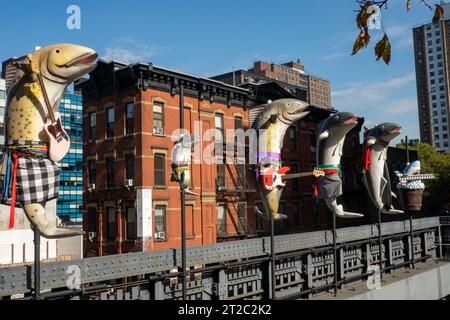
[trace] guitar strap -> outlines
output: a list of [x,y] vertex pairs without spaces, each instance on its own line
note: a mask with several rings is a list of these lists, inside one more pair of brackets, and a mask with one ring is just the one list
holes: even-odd
[[44,83],[40,69],[38,65],[34,59],[34,56],[31,54],[29,54],[26,56],[30,63],[31,69],[31,70],[36,76],[44,98],[44,101],[46,105],[48,115],[48,119],[50,119],[53,124],[56,120],[56,118],[54,114],[53,108],[51,105]]

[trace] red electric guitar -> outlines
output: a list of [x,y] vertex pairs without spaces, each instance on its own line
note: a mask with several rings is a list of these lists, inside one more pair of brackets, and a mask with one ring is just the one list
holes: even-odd
[[263,179],[263,183],[266,190],[271,191],[278,187],[284,188],[286,184],[285,185],[284,181],[294,179],[313,176],[317,178],[323,176],[325,176],[325,172],[322,170],[316,169],[312,172],[292,174],[288,175],[286,173],[290,171],[290,167],[284,167],[279,170],[277,170],[270,168],[266,169],[262,175]]
[[26,56],[30,62],[31,67],[31,71],[36,74],[45,102],[47,110],[48,115],[48,119],[44,127],[44,130],[47,134],[49,138],[49,156],[50,160],[57,162],[64,158],[64,156],[68,153],[70,146],[70,139],[68,135],[64,129],[63,129],[59,113],[54,113],[54,112],[49,100],[40,71],[38,64],[34,60],[32,53]]

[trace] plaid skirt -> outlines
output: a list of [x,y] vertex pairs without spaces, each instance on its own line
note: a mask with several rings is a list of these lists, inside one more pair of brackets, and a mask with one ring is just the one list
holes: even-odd
[[[37,158],[25,156],[18,157],[18,163],[16,175],[16,205],[19,203],[23,205],[35,203],[44,203],[58,197],[60,181],[59,183],[60,170],[56,163],[50,160],[47,156]],[[5,151],[4,155],[2,173],[4,183],[0,183],[2,203],[10,205],[11,203],[12,171],[10,167],[12,166],[11,155],[11,151]]]

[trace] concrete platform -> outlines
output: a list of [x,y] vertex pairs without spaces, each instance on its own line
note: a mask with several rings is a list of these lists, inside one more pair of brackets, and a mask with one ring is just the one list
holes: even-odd
[[337,297],[330,293],[321,294],[312,299],[315,300],[439,300],[444,298],[450,296],[450,261],[444,261],[434,262],[430,262],[417,265],[415,270],[400,270],[384,276],[380,289],[369,290],[366,282],[360,282],[346,287],[339,291]]

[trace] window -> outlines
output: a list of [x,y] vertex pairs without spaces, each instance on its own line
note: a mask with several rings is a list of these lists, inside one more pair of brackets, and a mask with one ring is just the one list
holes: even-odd
[[433,61],[434,59],[433,55],[432,57],[431,55],[429,58],[429,61]]
[[442,118],[442,123],[447,123],[447,118]]
[[112,157],[106,157],[107,181],[107,187],[110,188],[115,186],[115,177],[114,158]]
[[224,187],[226,186],[225,179],[225,164],[217,164],[217,187]]
[[292,151],[295,151],[297,148],[297,132],[296,127],[291,126],[289,129],[289,137],[291,146],[290,146]]
[[157,205],[156,207],[155,205],[155,232],[157,233],[164,232],[165,234],[166,230],[166,206],[161,205]]
[[163,154],[155,154],[154,159],[154,172],[155,186],[164,187],[166,186],[165,171],[165,155]]
[[431,79],[430,82],[431,85],[434,85],[435,84],[435,80],[433,79]]
[[429,64],[429,68],[432,69],[434,69],[434,64]]
[[126,134],[132,134],[134,131],[134,105],[133,103],[129,103],[127,104],[126,105]]
[[113,137],[114,135],[114,122],[115,120],[114,107],[111,107],[106,109],[107,118],[106,133],[107,138]]
[[137,239],[137,222],[136,209],[133,207],[126,207],[126,238],[129,240],[133,240]]
[[107,218],[107,239],[110,240],[115,240],[116,238],[116,218],[115,209],[112,207],[107,207],[106,210]]
[[439,135],[434,135],[434,140],[439,140],[440,136],[439,138]]
[[89,232],[97,232],[97,211],[95,207],[88,207],[88,213],[89,223],[88,228]]
[[[297,179],[293,179],[292,182],[292,190],[295,191],[299,191],[299,180]],[[292,174],[299,173],[299,165],[296,163],[292,163],[291,167],[292,169]]]
[[434,72],[430,72],[430,77],[434,77],[435,76],[435,72],[433,71]]
[[163,133],[164,131],[164,103],[155,101],[154,103],[153,101],[153,122],[154,132],[157,133]]
[[4,90],[0,90],[0,100],[6,100],[6,91]]
[[[224,139],[224,118],[223,114],[220,114],[216,113],[215,116],[215,128],[221,132],[222,134],[222,139],[219,140],[222,140]],[[215,138],[218,139],[218,137]]]
[[[443,126],[442,129],[443,131],[447,131],[448,130],[448,126]],[[440,129],[436,130],[436,131],[440,131],[438,130]]]
[[238,231],[240,234],[244,234],[246,233],[247,219],[247,213],[246,215],[247,209],[247,205],[245,202],[242,202],[238,203],[238,218],[239,222]]
[[234,120],[235,130],[238,130],[243,129],[243,122],[242,117],[235,117]]
[[89,184],[95,184],[96,182],[96,160],[89,160],[88,163],[88,174]]
[[435,148],[440,148],[440,143],[435,143]]
[[316,131],[314,129],[310,129],[309,132],[310,136],[309,134],[310,142],[310,146],[314,148],[316,147],[317,143]]
[[219,204],[217,208],[218,210],[218,232],[221,234],[223,234],[227,232],[227,225],[226,212],[226,208],[224,204]]
[[297,227],[301,225],[300,222],[300,206],[299,202],[294,202],[293,205],[294,223]]
[[134,154],[126,154],[125,156],[126,174],[126,179],[129,179],[134,180]]
[[89,140],[93,141],[97,139],[96,126],[96,113],[90,113],[89,116]]

